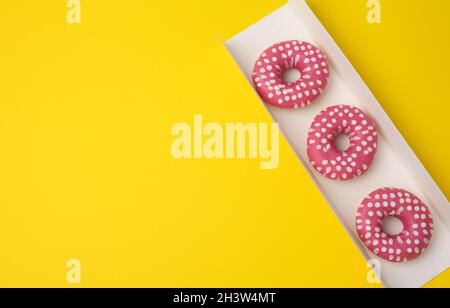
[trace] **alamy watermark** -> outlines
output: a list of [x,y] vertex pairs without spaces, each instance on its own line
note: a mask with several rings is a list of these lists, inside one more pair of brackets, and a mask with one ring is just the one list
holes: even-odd
[[367,22],[370,24],[380,24],[382,21],[381,4],[380,0],[368,0],[367,5],[367,7],[369,10],[367,14]]
[[224,125],[217,123],[204,123],[202,115],[195,115],[193,123],[178,122],[172,126],[171,133],[175,138],[171,146],[171,154],[176,159],[261,159],[260,165],[261,169],[276,169],[279,164],[279,124],[274,123],[270,124],[264,123],[250,123],[246,124],[240,123],[228,123]]
[[377,260],[373,259],[367,262],[367,268],[371,269],[368,271],[367,276],[367,282],[370,284],[381,284],[381,277],[382,279],[381,272],[381,262]]
[[79,260],[75,259],[70,259],[72,260],[68,260],[66,264],[66,268],[68,269],[66,276],[66,280],[68,284],[81,284],[81,263]]
[[81,22],[81,4],[80,0],[68,0],[66,6],[68,10],[67,12],[66,19],[69,24],[80,24]]

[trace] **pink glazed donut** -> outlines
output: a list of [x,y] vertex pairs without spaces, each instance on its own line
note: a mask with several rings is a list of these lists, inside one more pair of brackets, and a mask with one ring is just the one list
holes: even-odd
[[[344,181],[350,180],[367,172],[373,161],[377,150],[377,146],[378,134],[374,122],[361,110],[352,106],[341,105],[330,107],[320,112],[315,119],[310,129],[307,143],[307,150],[309,158],[314,168],[319,172],[330,179]],[[350,140],[350,147],[345,151],[341,151],[336,147],[335,142],[336,138],[343,134],[347,135]]]
[[[358,232],[361,239],[374,254],[384,259],[394,263],[411,261],[418,257],[429,247],[432,237],[434,228],[432,215],[427,206],[418,198],[411,193],[402,189],[384,188],[376,191],[369,195],[362,203],[358,210],[356,223]],[[403,230],[400,234],[394,235],[389,235],[383,230],[382,221],[388,217],[395,217],[403,223]]]
[[[320,96],[329,83],[330,70],[327,58],[320,49],[309,43],[294,40],[279,43],[266,50],[260,57],[254,67],[253,74],[253,81],[258,93],[264,101],[272,105],[283,108],[290,109],[309,106],[318,96]],[[299,80],[295,82],[285,82],[283,79],[284,74],[291,69],[297,69],[301,75]]]

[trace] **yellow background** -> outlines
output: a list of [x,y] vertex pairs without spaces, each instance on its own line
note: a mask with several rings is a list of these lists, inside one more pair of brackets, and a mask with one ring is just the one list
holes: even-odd
[[[82,262],[82,287],[368,287],[364,260],[284,140],[281,144],[281,167],[272,171],[261,171],[256,160],[174,160],[170,154],[171,126],[177,122],[192,122],[194,114],[202,114],[206,122],[270,122],[268,115],[217,37],[230,38],[283,4],[283,0],[206,0],[180,1],[130,0],[126,1],[82,0],[82,25],[71,25],[66,22],[66,0],[15,1],[2,0],[0,6],[0,280],[0,286],[66,287],[66,261],[75,257]],[[450,2],[446,0],[414,1],[382,1],[383,22],[380,26],[366,23],[366,0],[309,0],[311,6],[354,64],[446,195],[450,194],[450,171],[449,106]],[[450,287],[450,272],[431,282],[430,287]]]

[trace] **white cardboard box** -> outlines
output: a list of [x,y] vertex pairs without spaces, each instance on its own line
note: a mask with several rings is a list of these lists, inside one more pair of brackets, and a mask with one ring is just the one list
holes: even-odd
[[[254,64],[262,52],[273,44],[283,41],[296,39],[308,41],[320,47],[328,56],[332,67],[330,84],[323,95],[310,107],[297,110],[284,110],[264,104],[274,121],[280,124],[281,131],[358,247],[367,260],[376,259],[381,262],[381,280],[385,287],[406,287],[417,288],[422,286],[450,267],[450,207],[448,201],[401,135],[362,79],[308,6],[304,0],[290,0],[288,4],[279,9],[225,43],[226,47],[252,86],[251,76]],[[362,200],[371,192],[382,187],[396,187],[411,191],[423,200],[433,212],[435,223],[435,233],[429,249],[419,258],[409,263],[393,264],[375,257],[358,238],[355,223],[357,208]],[[357,106],[369,114],[376,122],[380,134],[378,154],[373,165],[367,174],[348,182],[331,181],[315,171],[309,161],[306,150],[307,133],[314,118],[321,110],[336,104],[347,104]]]

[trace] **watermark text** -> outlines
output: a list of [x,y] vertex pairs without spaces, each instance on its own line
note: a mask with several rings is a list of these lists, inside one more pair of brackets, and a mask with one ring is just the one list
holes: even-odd
[[172,142],[171,150],[172,156],[176,159],[261,159],[260,168],[266,170],[276,169],[279,164],[279,125],[275,123],[270,124],[264,123],[250,123],[246,124],[240,123],[228,123],[224,125],[217,123],[204,123],[202,115],[195,115],[193,123],[177,123],[172,126],[171,134],[177,138]]

